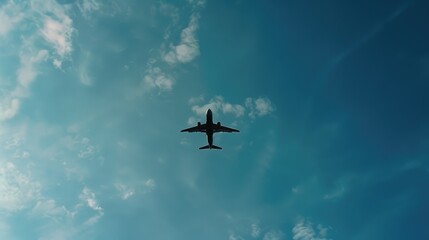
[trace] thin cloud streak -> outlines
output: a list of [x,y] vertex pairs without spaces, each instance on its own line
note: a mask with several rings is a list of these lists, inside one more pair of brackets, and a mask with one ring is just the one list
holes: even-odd
[[389,24],[398,17],[411,7],[414,1],[410,1],[405,3],[400,6],[387,17],[377,24],[368,32],[358,39],[347,49],[336,56],[331,62],[328,66],[326,72],[330,71],[334,68],[351,54],[358,49],[375,37],[379,33]]

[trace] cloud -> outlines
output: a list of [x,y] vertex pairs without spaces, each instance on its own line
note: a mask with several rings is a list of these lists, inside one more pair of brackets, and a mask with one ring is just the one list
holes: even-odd
[[[233,114],[237,117],[243,116],[244,115],[245,109],[242,105],[238,104],[232,104],[224,101],[224,98],[221,96],[217,96],[211,99],[210,99],[208,103],[203,105],[196,105],[192,106],[192,111],[196,114],[201,116],[205,115],[207,110],[210,109],[215,112],[217,112],[221,111],[225,114],[229,113]],[[192,97],[189,101],[189,102],[193,102]]]
[[120,196],[123,200],[126,200],[133,196],[138,192],[143,192],[141,193],[145,194],[149,193],[155,189],[156,185],[156,183],[154,179],[150,178],[146,180],[138,182],[137,184],[135,183],[124,184],[119,182],[114,184],[115,189],[119,192]]
[[39,200],[31,211],[32,215],[41,217],[48,218],[56,222],[62,221],[61,220],[65,217],[70,216],[70,218],[73,214],[68,211],[64,206],[57,206],[57,204],[55,200],[51,199],[46,199],[44,200]]
[[[21,1],[9,1],[0,7],[0,37],[6,35],[13,29],[25,29],[19,33],[20,39],[17,52],[20,60],[20,65],[16,73],[16,87],[4,95],[0,101],[0,120],[5,120],[13,118],[18,113],[20,104],[23,98],[29,97],[29,85],[36,79],[39,74],[38,67],[39,63],[48,59],[52,59],[53,64],[56,68],[60,68],[63,61],[69,57],[72,50],[72,37],[74,30],[71,19],[67,14],[69,7],[61,4],[54,0],[33,0],[28,3]],[[24,28],[19,27],[24,25]]]
[[57,53],[60,57],[64,57],[66,54],[70,54],[72,50],[71,38],[73,30],[72,25],[72,20],[67,16],[63,16],[63,19],[59,20],[56,20],[50,17],[45,17],[44,22],[44,26],[41,32],[42,36],[47,42],[52,44]]
[[273,230],[271,231],[270,231],[266,233],[265,234],[263,238],[263,240],[281,240],[284,234],[282,233],[284,232],[278,231]]
[[[192,8],[192,13],[188,25],[180,32],[180,42],[176,45],[167,42],[170,37],[172,31],[172,27],[176,25],[179,18],[178,13],[178,9],[171,5],[162,3],[160,5],[159,10],[161,14],[170,16],[172,22],[165,30],[164,37],[164,41],[161,45],[160,49],[155,52],[161,52],[161,54],[150,59],[146,69],[146,73],[142,82],[145,88],[143,89],[165,91],[171,91],[175,83],[175,78],[170,74],[166,73],[163,65],[167,63],[170,65],[175,65],[177,63],[187,63],[192,61],[200,54],[198,41],[196,35],[198,29],[199,13],[200,8],[204,6],[204,1],[188,1]],[[169,46],[169,50],[165,50],[165,46]],[[171,66],[170,66],[170,69],[175,69]]]
[[104,214],[104,210],[99,204],[96,198],[96,194],[87,187],[84,187],[80,195],[79,194],[79,199],[87,205],[88,207],[97,212],[97,214],[87,219],[84,223],[85,226],[91,226],[97,223],[101,218]]
[[191,61],[195,58],[200,54],[198,41],[196,37],[196,32],[198,28],[198,23],[199,15],[195,13],[191,15],[190,21],[187,27],[181,31],[181,42],[175,46],[170,44],[170,51],[163,56],[163,60],[170,64],[174,64],[179,62],[182,63],[186,63]]
[[134,188],[121,183],[116,183],[114,185],[116,189],[120,194],[122,199],[125,200],[126,200],[135,194],[135,190]]
[[[232,114],[236,117],[241,117],[245,115],[246,111],[250,113],[247,114],[252,118],[260,117],[265,116],[271,114],[275,110],[271,102],[268,98],[258,98],[254,99],[249,97],[246,99],[244,104],[235,104],[226,102],[222,96],[217,96],[211,99],[206,103],[200,104],[204,101],[204,97],[200,96],[201,97],[194,97],[190,98],[188,102],[191,106],[192,111],[199,116],[205,116],[207,110],[210,109],[214,112],[221,112],[224,114]],[[188,124],[195,123],[195,117],[190,117],[188,120]]]
[[7,120],[13,118],[17,113],[19,109],[20,105],[20,100],[17,98],[5,98],[0,100],[0,121]]
[[245,239],[241,236],[236,234],[237,233],[231,232],[230,231],[228,238],[228,240],[243,240]]
[[23,97],[23,93],[19,94],[18,92],[19,88],[27,90],[29,86],[34,80],[37,77],[38,73],[35,69],[35,65],[40,62],[46,59],[48,55],[48,51],[43,49],[41,50],[40,50],[34,55],[30,53],[25,54],[23,53],[20,54],[20,59],[21,65],[19,69],[17,71],[17,80],[19,84],[18,88],[15,91],[15,95],[18,95],[19,97]]
[[258,97],[257,99],[247,98],[245,102],[245,106],[249,109],[249,116],[252,118],[264,116],[269,114],[274,111],[274,107],[272,106],[271,101],[267,98]]
[[77,5],[79,9],[85,17],[87,17],[89,13],[99,10],[101,6],[99,2],[95,0],[82,0],[77,3]]
[[79,199],[86,203],[87,205],[87,206],[96,211],[102,212],[103,210],[104,209],[100,207],[96,199],[95,193],[91,191],[88,187],[84,187],[80,195],[79,194]]
[[293,227],[292,231],[293,235],[293,240],[328,240],[327,236],[328,228],[322,226],[322,225],[318,224],[315,230],[311,222],[304,220],[306,219],[302,219],[298,221],[298,223]]
[[0,162],[0,208],[9,212],[13,212],[21,210],[28,207],[35,201],[40,197],[41,187],[40,183],[32,180],[29,175],[25,174],[18,170],[16,166],[11,162],[6,162],[4,163]]
[[408,1],[401,5],[394,11],[384,19],[380,22],[373,26],[371,30],[369,31],[352,43],[350,47],[339,54],[335,57],[328,67],[326,71],[327,73],[333,69],[341,62],[351,54],[372,39],[386,27],[390,23],[408,9],[410,8],[414,1]]
[[261,232],[260,226],[257,224],[252,224],[251,227],[251,236],[254,238],[258,238]]
[[145,76],[143,80],[144,84],[146,85],[148,89],[153,89],[155,88],[161,91],[171,91],[173,87],[174,83],[174,79],[173,77],[168,75],[162,71],[159,67],[153,67],[155,68],[149,67],[151,68],[148,68]]
[[24,15],[21,10],[19,6],[14,4],[12,1],[8,1],[8,2],[0,7],[0,37],[6,36],[19,22],[23,19]]

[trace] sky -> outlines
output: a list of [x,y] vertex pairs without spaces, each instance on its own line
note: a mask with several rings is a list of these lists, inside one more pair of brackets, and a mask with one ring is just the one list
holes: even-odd
[[[0,0],[0,239],[21,240],[111,239],[316,240],[428,239],[429,133],[429,2],[422,0],[302,1],[218,0],[105,0]],[[214,141],[222,150],[198,150],[208,142],[202,133],[181,133],[180,130],[205,121],[205,113],[210,107],[215,122],[238,129],[239,133],[214,134]]]

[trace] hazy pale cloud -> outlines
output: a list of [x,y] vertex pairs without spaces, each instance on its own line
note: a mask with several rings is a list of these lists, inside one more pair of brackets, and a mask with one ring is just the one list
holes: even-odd
[[126,183],[118,182],[114,184],[115,189],[119,192],[120,196],[124,201],[140,192],[141,193],[145,194],[149,193],[155,189],[156,185],[156,183],[154,179],[150,178],[149,179],[142,181],[138,181],[125,184]]
[[261,232],[260,226],[259,225],[255,223],[256,224],[252,224],[251,227],[251,236],[254,238],[258,238]]
[[55,200],[51,199],[46,199],[44,200],[39,200],[34,207],[31,212],[33,215],[41,217],[45,217],[53,220],[57,222],[64,218],[65,216],[70,215],[72,214],[63,206],[58,206]]
[[186,63],[191,61],[200,54],[198,41],[196,37],[196,32],[198,28],[198,14],[194,13],[191,17],[188,26],[182,30],[181,35],[181,42],[177,45],[170,45],[170,51],[163,56],[164,61],[168,63],[173,64],[178,62],[182,63]]
[[[192,111],[197,115],[201,116],[205,115],[207,110],[210,109],[215,112],[221,112],[224,114],[233,114],[237,117],[245,116],[244,115],[247,110],[249,116],[253,118],[260,117],[271,114],[275,110],[271,102],[268,98],[258,98],[254,99],[249,97],[246,99],[244,104],[235,104],[226,102],[222,96],[217,96],[209,100],[208,103],[202,104],[200,103],[204,101],[204,99],[201,95],[200,97],[196,97],[190,98],[188,102],[191,106]],[[189,122],[193,122],[193,119],[189,119],[188,123]]]
[[253,118],[267,115],[274,111],[274,108],[271,102],[268,98],[261,98],[261,97],[256,99],[248,98],[247,98],[245,102],[245,106],[249,109],[249,116]]
[[147,69],[147,72],[143,80],[144,84],[146,85],[148,89],[153,89],[155,88],[161,91],[171,91],[173,87],[174,83],[174,79],[170,76],[162,71],[159,67],[157,67],[151,68],[151,67]]
[[[30,84],[34,81],[38,74],[37,70],[35,68],[37,63],[38,63],[46,59],[48,55],[48,51],[43,49],[38,51],[38,52],[34,54],[30,53],[21,53],[20,56],[21,67],[17,70],[17,80],[19,84],[23,89],[27,89]],[[14,92],[17,93],[17,91]]]
[[80,199],[87,204],[87,206],[96,211],[102,212],[103,210],[104,209],[100,207],[96,199],[95,193],[88,188],[89,187],[84,187],[80,195],[79,194],[79,199]]
[[23,19],[24,15],[21,10],[19,5],[14,4],[12,1],[8,1],[8,2],[0,7],[0,37],[7,35],[19,22]]
[[62,57],[68,54],[72,51],[72,47],[71,38],[73,30],[72,25],[72,20],[68,16],[64,16],[64,18],[60,20],[56,20],[47,16],[44,20],[44,26],[42,30],[41,28],[41,33],[44,39],[48,42],[52,44],[57,54]]
[[281,240],[284,234],[280,231],[273,230],[271,231],[270,231],[266,233],[265,234],[263,238],[263,240]]
[[78,5],[79,10],[85,15],[83,16],[87,16],[87,14],[92,13],[90,12],[96,11],[100,9],[101,5],[98,1],[94,0],[83,0],[79,1],[77,5]]
[[117,183],[114,185],[117,191],[119,192],[122,199],[125,200],[131,197],[135,194],[135,190],[134,188],[121,183]]
[[[238,104],[234,104],[226,102],[222,96],[217,96],[211,99],[210,99],[208,103],[203,105],[196,105],[192,106],[192,111],[196,114],[201,116],[205,115],[207,110],[210,109],[215,112],[221,111],[221,112],[225,114],[229,113],[233,114],[237,117],[243,116],[245,111],[245,109],[242,105]],[[193,102],[195,100],[190,98],[189,102]]]
[[40,197],[41,185],[37,182],[31,179],[29,175],[22,172],[11,162],[0,162],[0,209],[2,209],[11,212],[21,210],[28,207],[35,201]]
[[19,109],[20,105],[20,100],[17,98],[3,98],[5,99],[0,99],[0,121],[10,119],[14,117],[17,113]]
[[304,219],[302,219],[298,221],[298,223],[293,227],[292,231],[293,235],[293,240],[328,240],[327,236],[328,228],[324,227],[320,224],[319,224],[314,228],[312,223]]
[[[0,120],[12,119],[18,113],[20,104],[23,98],[29,97],[29,85],[39,76],[38,64],[52,58],[53,64],[56,68],[61,68],[62,61],[69,56],[72,50],[72,34],[74,30],[71,18],[67,15],[68,7],[60,4],[54,0],[32,0],[27,3],[16,1],[8,1],[0,7],[0,36],[6,35],[13,28],[21,29],[19,25],[28,27],[30,25],[36,28],[24,30],[20,35],[22,40],[20,43],[19,52],[20,65],[16,72],[16,87],[8,93],[4,94],[0,102]],[[46,49],[42,48],[40,43],[44,41],[50,46]]]

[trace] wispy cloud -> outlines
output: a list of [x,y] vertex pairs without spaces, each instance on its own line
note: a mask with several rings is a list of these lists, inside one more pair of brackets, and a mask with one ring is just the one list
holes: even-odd
[[181,41],[178,45],[174,45],[170,44],[170,49],[167,53],[163,54],[163,60],[170,64],[181,63],[186,63],[191,61],[195,58],[200,54],[198,41],[196,37],[196,33],[198,28],[198,23],[199,15],[195,13],[191,15],[190,21],[187,27],[181,31]]
[[249,116],[252,118],[268,115],[274,111],[274,108],[271,102],[268,98],[264,98],[260,97],[256,99],[248,98],[247,98],[245,102],[245,106],[249,109]]
[[100,9],[101,5],[97,0],[82,0],[78,2],[77,5],[79,9],[82,13],[83,15],[87,17],[90,13],[96,11]]
[[68,217],[73,217],[73,213],[69,212],[64,206],[58,206],[55,200],[53,199],[40,199],[36,204],[31,211],[31,214],[35,216],[42,217],[50,219],[55,222],[59,222],[64,219]]
[[41,195],[41,184],[38,182],[33,180],[29,175],[22,172],[11,162],[0,162],[0,208],[9,212],[13,212],[27,208],[33,204]]
[[16,74],[16,88],[7,93],[3,94],[0,100],[0,120],[7,120],[12,118],[19,112],[19,108],[23,99],[29,96],[29,85],[36,79],[39,74],[38,65],[42,62],[50,59],[55,67],[60,68],[63,61],[69,57],[72,50],[72,36],[74,31],[71,18],[67,15],[68,7],[60,4],[54,0],[33,0],[28,3],[24,2],[9,1],[0,7],[0,37],[9,34],[12,28],[21,29],[20,24],[27,30],[21,32],[20,42],[18,42],[20,65],[17,69]]
[[[164,35],[164,41],[156,52],[161,55],[149,59],[142,82],[143,89],[152,90],[157,90],[161,92],[171,91],[173,88],[176,81],[175,77],[171,74],[167,73],[166,68],[166,63],[169,65],[175,65],[179,63],[188,63],[195,59],[200,53],[197,35],[200,15],[199,13],[205,2],[206,1],[188,1],[192,10],[189,22],[185,28],[181,30],[180,37],[180,42],[177,44],[170,43],[168,42],[172,33],[172,26],[176,26],[178,19],[178,10],[174,6],[163,3],[160,4],[159,11],[164,15],[170,15],[172,23],[166,28]],[[169,66],[168,69],[174,69],[174,66]],[[169,46],[167,50],[165,50],[165,46]]]
[[149,89],[153,89],[155,88],[160,90],[161,91],[168,91],[172,90],[174,83],[174,79],[172,76],[168,75],[161,70],[161,68],[157,67],[153,67],[148,68],[145,76],[143,80],[143,81],[145,85]]
[[263,240],[281,240],[284,235],[282,231],[279,231],[274,230],[270,231],[264,234]]
[[8,1],[8,2],[0,7],[0,37],[7,35],[19,22],[23,19],[24,15],[22,12],[22,10],[19,5],[15,5],[12,1]]
[[41,28],[41,33],[43,37],[46,41],[52,45],[56,52],[60,57],[64,57],[66,54],[70,54],[72,50],[71,37],[73,31],[72,24],[72,20],[68,16],[64,15],[63,19],[57,20],[50,17],[45,17],[44,22],[44,26],[42,30]]
[[93,216],[86,220],[84,224],[88,226],[94,225],[94,224],[98,222],[100,218],[104,215],[104,210],[99,204],[96,198],[96,196],[94,192],[87,187],[84,187],[80,195],[79,194],[79,199],[87,205],[88,207],[97,212],[97,214]]
[[253,224],[251,224],[251,236],[254,238],[258,238],[260,236],[261,230],[259,225],[255,223]]
[[370,30],[355,41],[351,45],[351,46],[336,56],[331,62],[326,71],[330,71],[333,69],[341,62],[351,54],[372,39],[378,35],[384,28],[408,9],[415,1],[408,1],[395,9],[392,13],[375,25]]
[[[191,106],[191,110],[198,116],[204,116],[209,108],[214,112],[220,112],[224,114],[232,114],[236,117],[240,117],[244,116],[247,111],[249,116],[252,118],[261,117],[271,114],[275,109],[273,105],[269,99],[260,97],[258,98],[252,98],[248,97],[243,104],[236,103],[232,103],[225,101],[224,97],[218,96],[211,98],[208,102],[204,103],[205,101],[203,96],[198,97],[194,97],[190,98],[188,102]],[[195,124],[196,118],[192,116],[187,120],[189,125]]]
[[[217,96],[211,99],[210,99],[208,103],[202,105],[198,105],[198,104],[192,106],[192,111],[196,114],[201,116],[205,115],[209,107],[212,111],[217,112],[221,111],[225,114],[229,113],[233,114],[237,117],[243,116],[245,111],[245,109],[242,105],[238,104],[232,104],[228,102],[225,102],[224,98],[221,96]],[[192,99],[188,102],[195,102],[195,99],[191,98]]]
[[119,192],[120,196],[123,200],[126,200],[140,192],[141,193],[146,194],[151,192],[155,189],[156,185],[156,183],[154,179],[150,178],[148,179],[143,181],[139,181],[130,183],[126,183],[118,182],[114,184],[115,189]]
[[314,226],[310,221],[304,219],[300,219],[295,225],[292,230],[293,236],[293,240],[330,240],[327,238],[328,228],[323,226],[320,224],[318,224],[315,229]]

